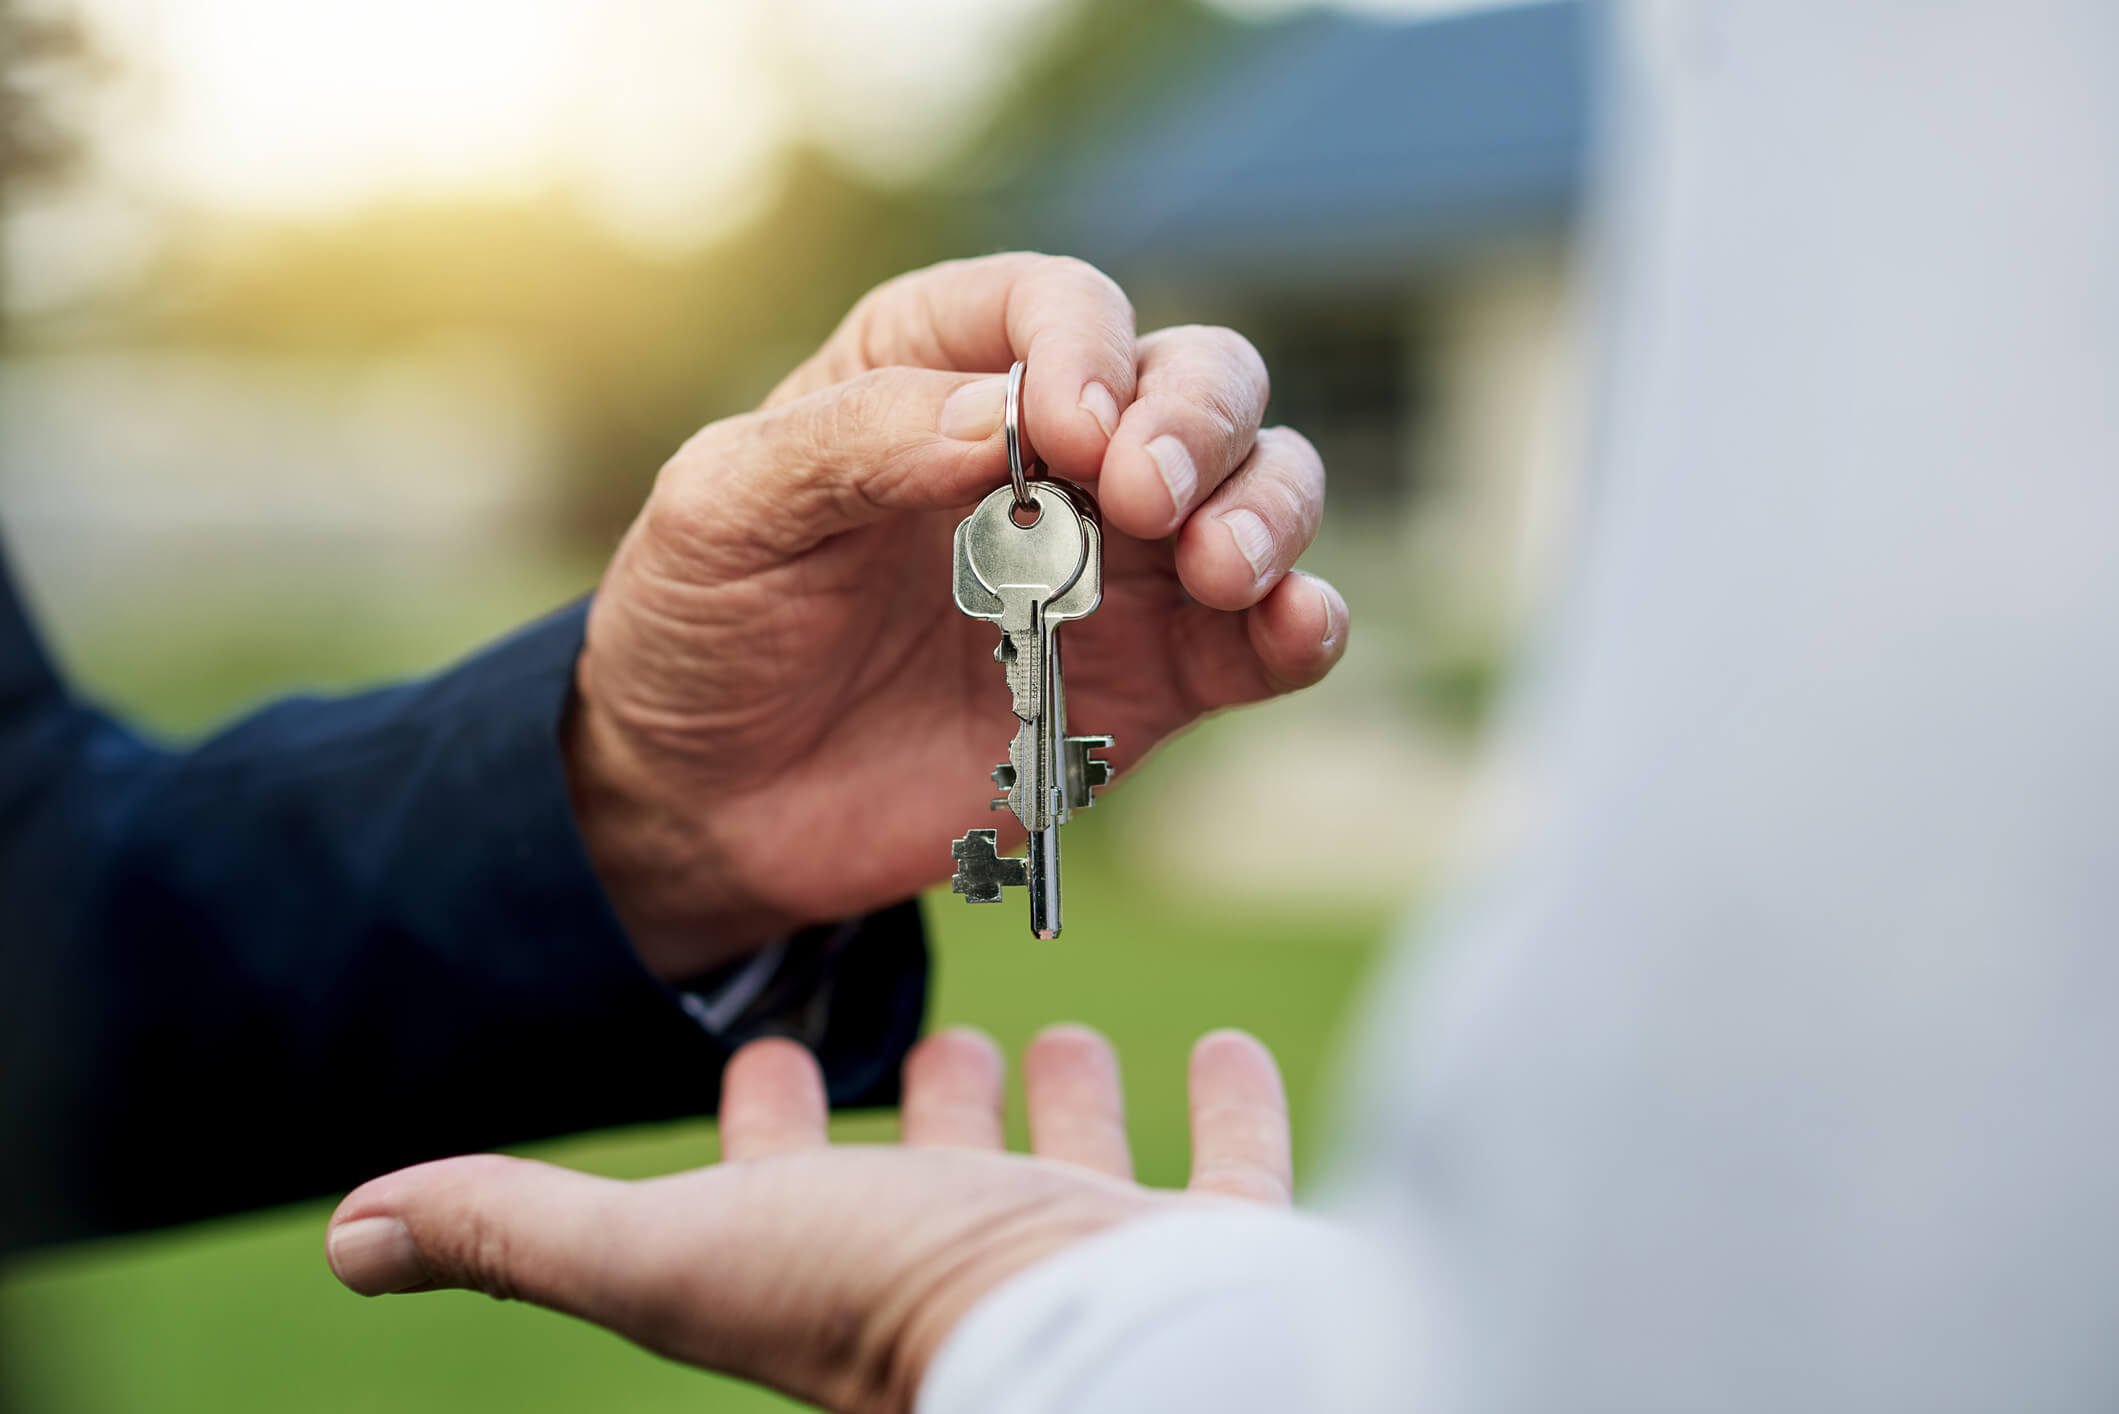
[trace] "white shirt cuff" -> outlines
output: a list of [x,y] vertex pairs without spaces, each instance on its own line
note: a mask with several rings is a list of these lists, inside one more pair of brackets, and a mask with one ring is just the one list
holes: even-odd
[[790,940],[783,938],[761,949],[731,976],[709,991],[680,990],[679,1001],[686,1013],[705,1030],[718,1038],[727,1035],[772,979],[788,951]]
[[1092,1410],[1100,1414],[1164,1414],[1173,1409],[1346,1411],[1404,1407],[1413,1323],[1409,1298],[1396,1279],[1350,1231],[1311,1216],[1232,1202],[1180,1207],[1126,1223],[1034,1265],[988,1294],[950,1334],[924,1379],[918,1414],[1048,1414]]

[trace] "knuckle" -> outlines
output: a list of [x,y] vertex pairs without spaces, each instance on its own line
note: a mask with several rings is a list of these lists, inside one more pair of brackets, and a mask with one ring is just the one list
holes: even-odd
[[1307,527],[1311,519],[1305,508],[1305,499],[1296,488],[1286,481],[1278,478],[1265,478],[1252,487],[1246,498],[1264,519],[1273,532],[1276,549],[1289,546],[1290,537]]
[[1125,311],[1129,325],[1134,311],[1131,300],[1119,283],[1102,269],[1087,261],[1075,256],[1052,256],[1046,258],[1055,277],[1075,283],[1094,291],[1099,298]]
[[657,573],[703,564],[711,558],[714,536],[713,495],[705,478],[660,478],[638,517],[635,542],[641,556],[627,560],[633,564],[644,564]]
[[1057,276],[1090,284],[1110,293],[1123,294],[1116,281],[1094,264],[1079,257],[1068,255],[1053,255],[1042,257],[1049,269]]
[[756,428],[744,459],[752,466],[735,501],[742,511],[740,519],[779,553],[790,553],[805,544],[801,529],[821,517],[837,518],[857,511],[844,503],[858,493],[846,471],[889,420],[895,369],[881,368],[862,372],[835,385]]
[[[488,1204],[472,1201],[461,1204],[461,1223],[450,1246],[450,1264],[455,1268],[456,1283],[501,1300],[522,1300],[518,1259],[518,1245],[513,1226]],[[524,1161],[496,1155],[467,1161],[457,1180],[471,1196],[484,1187],[502,1182]]]
[[1255,444],[1257,412],[1244,392],[1221,379],[1205,379],[1200,382],[1193,400],[1216,439],[1221,442],[1233,461]]
[[712,581],[731,571],[730,555],[741,548],[741,530],[756,518],[728,513],[732,505],[742,507],[759,492],[760,470],[770,462],[760,454],[764,443],[789,421],[784,413],[779,411],[730,417],[700,430],[664,465],[641,512],[636,530],[652,566],[688,579]]
[[814,451],[835,458],[849,448],[863,443],[888,421],[900,379],[900,370],[884,367],[867,371],[843,382],[827,405],[828,414],[816,429]]
[[482,1211],[474,1210],[470,1218],[462,1255],[464,1281],[466,1285],[497,1300],[506,1301],[520,1299],[513,1277],[512,1251],[513,1245],[511,1233],[505,1225]]
[[1321,520],[1327,477],[1324,462],[1314,446],[1304,435],[1288,427],[1276,427],[1260,432],[1260,444],[1282,470],[1268,480],[1282,489],[1300,524],[1314,531]]
[[[1159,332],[1157,338],[1180,341],[1212,351],[1165,359],[1152,402],[1159,416],[1177,423],[1200,440],[1200,450],[1220,453],[1232,468],[1261,443],[1259,424],[1267,398],[1262,363],[1246,341],[1228,329],[1188,326]],[[1253,367],[1239,370],[1238,345]]]
[[1264,356],[1248,338],[1233,330],[1224,330],[1232,342],[1229,352],[1242,377],[1251,384],[1261,414],[1271,399],[1271,375]]
[[1263,356],[1249,339],[1235,330],[1224,326],[1203,326],[1197,328],[1197,335],[1203,344],[1210,348],[1224,378],[1231,387],[1239,391],[1254,418],[1261,414],[1270,398],[1270,375]]
[[691,493],[689,486],[670,483],[665,473],[645,503],[638,518],[639,529],[643,542],[655,551],[682,554],[699,539],[705,527],[706,519],[701,510],[699,498]]
[[1227,325],[1184,325],[1181,331],[1211,351],[1214,356],[1242,374],[1262,379],[1265,373],[1264,359],[1247,337]]
[[1321,482],[1325,476],[1323,462],[1313,443],[1301,432],[1285,425],[1262,429],[1259,435],[1261,444],[1270,443],[1273,455],[1287,463],[1298,475]]
[[901,273],[874,286],[854,303],[817,357],[823,361],[823,382],[834,382],[885,362],[886,331],[899,321],[892,314],[906,305],[920,305],[942,266]]
[[1192,447],[1204,473],[1218,475],[1235,470],[1242,463],[1254,444],[1255,433],[1239,410],[1221,398],[1204,390],[1199,394],[1185,398],[1171,408],[1166,420],[1178,428]]
[[856,301],[841,322],[843,328],[864,329],[873,323],[879,310],[886,307],[903,293],[913,276],[905,273],[887,279],[871,288]]
[[1143,350],[1155,350],[1171,363],[1184,362],[1201,368],[1203,375],[1228,382],[1262,410],[1270,396],[1270,374],[1263,356],[1249,338],[1227,326],[1188,324],[1157,329],[1140,340]]

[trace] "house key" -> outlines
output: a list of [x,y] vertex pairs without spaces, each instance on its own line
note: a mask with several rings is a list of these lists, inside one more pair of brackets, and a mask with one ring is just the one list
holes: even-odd
[[970,902],[999,902],[1005,886],[1028,886],[1034,935],[1055,938],[1061,929],[1059,826],[1093,802],[1094,789],[1109,782],[1109,764],[1091,754],[1112,744],[1110,736],[1068,737],[1057,629],[1065,622],[1094,612],[1101,600],[1101,533],[1096,503],[1087,490],[1061,480],[1026,475],[1020,432],[1020,394],[1024,365],[1018,361],[1010,372],[1005,421],[1012,482],[988,495],[958,527],[955,536],[955,599],[964,614],[997,623],[1003,635],[995,656],[1004,669],[1018,726],[1007,761],[993,769],[992,780],[1008,794],[991,804],[1012,809],[1029,835],[1026,858],[999,857],[995,830],[971,830],[951,847],[957,865],[952,887]]

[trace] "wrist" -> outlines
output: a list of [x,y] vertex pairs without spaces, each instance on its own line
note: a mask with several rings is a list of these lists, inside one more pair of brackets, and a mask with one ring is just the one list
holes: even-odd
[[993,1292],[1050,1259],[1114,1228],[1152,1205],[1137,1194],[1101,1192],[1048,1197],[1006,1217],[994,1215],[980,1225],[975,1239],[950,1244],[926,1271],[915,1266],[898,1284],[902,1307],[886,1316],[887,1373],[863,1382],[874,1400],[844,1397],[829,1401],[834,1408],[876,1410],[880,1414],[912,1414],[928,1373],[955,1331]]
[[707,830],[698,793],[688,790],[681,767],[644,747],[604,708],[595,691],[584,652],[562,727],[562,754],[574,816],[592,866],[643,965],[666,982],[694,976],[745,955],[799,924],[744,893],[731,879]]

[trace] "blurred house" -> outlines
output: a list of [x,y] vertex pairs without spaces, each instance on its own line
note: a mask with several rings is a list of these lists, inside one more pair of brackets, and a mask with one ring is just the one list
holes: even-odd
[[1143,305],[1192,317],[1210,309],[1258,341],[1275,373],[1274,418],[1308,431],[1326,454],[1337,509],[1363,514],[1408,507],[1420,550],[1448,560],[1430,568],[1473,620],[1511,620],[1559,499],[1572,432],[1576,321],[1567,279],[1587,146],[1587,19],[1576,0],[1547,0],[1406,23],[1325,11],[1246,31],[1185,89],[1083,139],[1038,171],[1036,197],[1008,219],[1042,247],[1079,254],[1115,274]]
[[1475,724],[1559,538],[1579,444],[1580,322],[1568,279],[1588,149],[1588,21],[1579,3],[1547,0],[1408,22],[1322,12],[1240,32],[1228,49],[1134,110],[1093,121],[1036,171],[1036,186],[1003,216],[1004,241],[1079,253],[1111,272],[1134,294],[1145,326],[1174,319],[1231,323],[1259,343],[1276,380],[1271,417],[1307,432],[1323,452],[1333,486],[1325,533],[1310,561],[1341,582],[1360,619],[1353,652],[1327,689],[1220,725],[1222,748],[1165,767],[1138,828],[1157,873],[1227,897],[1266,894],[1327,904],[1355,880],[1388,890],[1417,887],[1463,846]]

